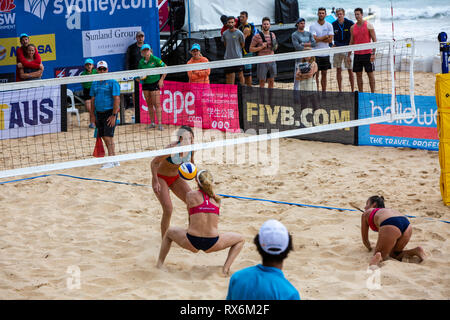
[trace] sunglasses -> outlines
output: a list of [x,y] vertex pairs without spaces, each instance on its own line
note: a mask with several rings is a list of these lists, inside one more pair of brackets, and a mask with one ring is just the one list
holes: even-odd
[[98,67],[98,71],[105,71],[108,69],[104,67],[100,67],[99,69]]

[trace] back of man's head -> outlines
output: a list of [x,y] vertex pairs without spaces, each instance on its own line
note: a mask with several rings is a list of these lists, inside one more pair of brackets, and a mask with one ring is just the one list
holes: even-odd
[[281,263],[288,255],[293,248],[292,242],[292,238],[285,226],[277,220],[272,219],[265,222],[261,227],[258,234],[254,237],[254,242],[263,260],[263,264],[270,263]]

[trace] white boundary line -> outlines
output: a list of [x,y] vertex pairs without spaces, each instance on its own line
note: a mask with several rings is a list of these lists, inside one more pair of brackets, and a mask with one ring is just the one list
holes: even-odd
[[150,158],[163,155],[221,147],[235,145],[245,143],[250,143],[274,139],[285,138],[306,134],[316,133],[359,126],[364,125],[403,119],[409,119],[413,117],[413,113],[399,114],[394,116],[388,115],[350,121],[306,128],[295,129],[267,134],[255,135],[233,139],[229,139],[203,143],[197,143],[192,145],[182,146],[138,153],[99,158],[94,158],[82,160],[58,163],[39,166],[29,167],[3,171],[0,171],[0,179],[9,177],[25,175],[72,168],[88,166],[116,161],[126,161],[146,158]]

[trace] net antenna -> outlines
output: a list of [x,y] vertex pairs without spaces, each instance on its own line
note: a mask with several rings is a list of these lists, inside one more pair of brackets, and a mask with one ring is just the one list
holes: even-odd
[[[313,140],[319,134],[328,133],[332,137],[338,132],[347,132],[359,126],[390,121],[410,119],[416,115],[414,100],[414,39],[405,39],[339,47],[309,50],[237,59],[232,59],[148,69],[132,70],[91,75],[0,84],[0,178],[30,174],[100,164],[115,161],[124,161],[194,151],[232,147],[243,144],[249,145],[281,138],[297,137]],[[88,112],[82,112],[81,126],[68,115],[64,106],[66,86],[79,85],[83,83],[113,79],[130,84],[135,77],[167,74],[164,86],[160,91],[164,131],[148,128],[148,109],[140,92],[142,108],[137,110],[121,107],[120,125],[116,127],[115,136],[116,156],[97,158],[92,157],[95,144],[94,131],[89,129]],[[376,49],[376,92],[372,95],[366,82],[363,92],[358,93],[358,102],[348,82],[344,84],[343,92],[339,92],[333,69],[329,71],[326,91],[323,95],[320,81],[316,91],[294,90],[294,82],[299,61],[322,55],[329,55],[333,61],[340,53],[353,55],[353,51]],[[258,66],[276,62],[278,70],[273,89],[224,84],[224,70],[252,65],[255,79]],[[168,147],[174,140],[173,135],[183,125],[194,127],[195,139],[193,144]],[[187,72],[210,69],[210,85],[188,83]],[[356,103],[360,105],[356,115],[353,111]]]

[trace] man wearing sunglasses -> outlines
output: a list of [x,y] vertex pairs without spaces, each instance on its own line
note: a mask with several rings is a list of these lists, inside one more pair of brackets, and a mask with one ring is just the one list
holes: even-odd
[[[120,85],[115,79],[105,79],[107,80],[93,81],[90,92],[91,100],[91,104],[90,117],[91,123],[95,122],[97,130],[97,137],[101,137],[105,143],[108,151],[108,156],[115,156],[115,147],[113,138],[118,114],[120,109]],[[97,64],[97,70],[98,74],[103,74],[108,72],[108,66],[106,61],[99,61]],[[111,168],[115,166],[120,166],[120,162],[112,162],[103,164],[102,169]]]

